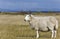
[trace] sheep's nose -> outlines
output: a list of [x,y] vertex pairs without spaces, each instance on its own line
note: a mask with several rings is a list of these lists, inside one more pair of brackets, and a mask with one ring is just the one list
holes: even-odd
[[25,18],[24,21],[26,21]]

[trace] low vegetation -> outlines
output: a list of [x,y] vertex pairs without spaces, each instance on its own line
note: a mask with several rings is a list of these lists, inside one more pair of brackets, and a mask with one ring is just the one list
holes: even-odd
[[[0,14],[0,39],[36,39],[36,34],[35,30],[33,30],[30,28],[28,23],[23,21],[25,20],[24,19],[25,15],[17,15],[5,14]],[[50,16],[51,15],[56,17],[60,24],[60,15],[55,13],[48,13],[50,14],[45,13],[41,13],[39,14],[35,14],[33,15],[40,16],[48,16],[49,15]],[[38,39],[50,39],[51,33],[52,32],[40,32],[40,38]],[[60,39],[60,25],[59,23],[59,28],[57,34],[57,38],[55,39]]]

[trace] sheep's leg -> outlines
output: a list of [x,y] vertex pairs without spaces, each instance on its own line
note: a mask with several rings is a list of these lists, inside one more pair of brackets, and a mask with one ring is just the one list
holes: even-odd
[[51,39],[53,39],[54,35],[54,30],[52,31],[52,35]]
[[56,38],[56,29],[54,32],[54,38]]
[[36,38],[39,38],[39,34],[38,30],[36,31],[37,35]]

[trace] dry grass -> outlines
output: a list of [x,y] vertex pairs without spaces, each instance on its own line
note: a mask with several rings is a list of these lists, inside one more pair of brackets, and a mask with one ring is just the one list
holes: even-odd
[[[36,38],[36,34],[35,30],[32,30],[29,26],[27,22],[24,22],[24,15],[0,15],[0,39],[36,39],[35,36]],[[50,39],[51,33],[52,32],[40,32],[40,38],[38,39]],[[60,24],[59,25],[59,27],[57,35],[57,39],[59,39],[60,37]],[[56,16],[57,20],[58,18],[59,23],[60,23],[60,19],[60,15],[53,15]],[[42,16],[44,16],[43,14]]]

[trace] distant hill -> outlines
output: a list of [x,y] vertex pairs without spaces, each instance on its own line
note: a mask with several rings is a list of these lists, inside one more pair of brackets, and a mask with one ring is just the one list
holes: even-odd
[[22,10],[19,9],[15,10],[5,9],[1,9],[0,7],[0,11],[3,12],[17,12],[24,11],[29,12],[27,11],[36,12],[50,12],[48,11],[55,12],[60,12],[60,9],[49,9],[43,8],[39,9],[33,8],[29,10],[30,9]]

